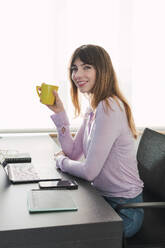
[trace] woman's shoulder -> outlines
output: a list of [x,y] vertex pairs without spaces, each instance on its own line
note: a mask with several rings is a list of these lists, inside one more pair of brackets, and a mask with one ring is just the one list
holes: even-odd
[[110,111],[120,111],[120,112],[124,110],[124,105],[122,101],[117,97],[110,97],[106,99],[108,100],[107,101],[105,100],[100,101],[97,107],[97,109],[102,111],[104,110],[106,111],[107,109],[108,113]]

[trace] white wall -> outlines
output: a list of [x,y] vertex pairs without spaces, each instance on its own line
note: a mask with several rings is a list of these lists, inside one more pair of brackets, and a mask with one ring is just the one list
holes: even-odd
[[36,93],[35,87],[43,82],[59,85],[59,93],[69,114],[72,125],[79,122],[73,121],[73,111],[69,95],[69,91],[70,87],[67,73],[69,60],[72,53],[77,47],[83,44],[97,44],[104,47],[109,53],[112,59],[119,81],[119,83],[125,95],[131,104],[137,126],[165,126],[165,117],[164,112],[165,100],[164,96],[165,88],[164,60],[165,50],[164,46],[165,42],[164,27],[165,18],[164,14],[165,4],[165,0],[91,0],[89,1],[71,0],[0,0],[0,28],[1,32],[0,49],[0,129],[50,128],[54,127],[49,117],[52,112],[41,104]]

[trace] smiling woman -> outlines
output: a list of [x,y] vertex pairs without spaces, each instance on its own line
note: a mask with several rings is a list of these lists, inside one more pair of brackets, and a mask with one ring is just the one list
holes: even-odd
[[[71,58],[69,74],[70,76],[72,101],[76,112],[80,114],[81,110],[79,102],[79,92],[88,95],[89,103],[89,107],[86,112],[82,122],[74,139],[72,137],[70,131],[70,125],[67,114],[63,105],[62,100],[59,96],[57,91],[53,91],[56,98],[54,105],[47,105],[53,112],[52,119],[57,129],[62,150],[62,152],[55,155],[56,166],[63,171],[91,182],[92,184],[112,207],[115,209],[117,204],[129,202],[142,202],[142,195],[143,183],[140,179],[137,167],[135,143],[137,136],[132,114],[130,107],[120,90],[113,66],[109,55],[103,47],[89,44],[78,47],[74,52]],[[140,228],[143,221],[143,209],[134,209],[118,212],[123,220],[124,234],[127,238],[133,236]],[[85,158],[81,161],[82,156]]]

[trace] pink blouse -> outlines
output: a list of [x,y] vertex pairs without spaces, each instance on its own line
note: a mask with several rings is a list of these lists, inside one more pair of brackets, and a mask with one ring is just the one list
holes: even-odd
[[[74,139],[71,136],[69,128],[69,122],[66,113],[62,112],[52,115],[51,117],[57,128],[59,136],[59,139],[62,149],[66,156],[60,155],[57,161],[57,165],[62,171],[87,180],[92,182],[92,185],[99,190],[102,195],[112,197],[118,197],[131,198],[135,197],[142,192],[143,183],[139,177],[137,166],[135,140],[129,128],[125,111],[123,104],[119,100],[120,106],[113,98],[109,98],[109,101],[111,108],[106,109],[105,105],[103,101],[100,102],[96,110],[95,115],[90,108],[86,113],[82,124]],[[80,159],[84,154],[84,160]]]

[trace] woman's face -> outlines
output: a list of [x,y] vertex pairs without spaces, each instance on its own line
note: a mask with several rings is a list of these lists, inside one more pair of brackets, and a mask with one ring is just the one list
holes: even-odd
[[95,68],[91,65],[87,64],[84,64],[78,57],[74,62],[71,69],[72,71],[72,72],[71,76],[73,81],[77,87],[80,91],[82,93],[90,93],[95,83],[96,79],[96,72]]

